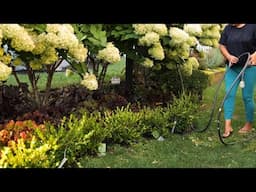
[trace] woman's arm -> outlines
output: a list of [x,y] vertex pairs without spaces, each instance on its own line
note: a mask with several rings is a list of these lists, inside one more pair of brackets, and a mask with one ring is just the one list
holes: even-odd
[[254,53],[250,55],[250,61],[251,65],[256,65],[256,50]]

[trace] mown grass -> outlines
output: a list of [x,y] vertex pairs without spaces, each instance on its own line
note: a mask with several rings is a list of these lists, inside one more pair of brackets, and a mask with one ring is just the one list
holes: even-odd
[[[65,72],[55,72],[53,77],[52,84],[52,88],[57,88],[66,86],[74,84],[79,84],[81,80],[80,76],[78,74],[74,74],[70,77],[66,77],[65,74]],[[105,82],[110,81],[110,80],[113,76],[117,76],[120,77],[124,76],[125,70],[125,58],[123,57],[120,62],[114,64],[110,64],[108,67],[106,75]],[[47,75],[45,72],[37,73],[38,76],[39,74],[38,87],[41,90],[45,89],[46,84],[47,80]],[[24,72],[18,72],[18,78],[19,78],[21,82],[25,82],[29,84],[30,87],[30,85],[28,77]],[[11,75],[8,80],[7,83],[7,85],[17,85],[17,83],[13,75]]]
[[[241,97],[241,91],[239,88],[236,101],[236,105],[233,123],[233,127],[235,131],[231,138],[226,139],[226,142],[235,141],[240,142],[234,145],[223,145],[220,141],[217,133],[216,114],[209,129],[201,133],[195,132],[183,135],[172,134],[163,141],[153,140],[143,140],[143,141],[128,147],[118,145],[108,146],[106,155],[101,157],[86,157],[80,161],[83,168],[89,168],[249,168],[256,167],[256,146],[255,137],[249,141],[241,142],[249,136],[255,132],[247,135],[240,135],[237,133],[238,129],[242,127],[245,119],[243,103]],[[208,122],[216,89],[216,85],[207,88],[204,93],[204,97],[201,105],[201,109],[198,110],[198,114],[200,118],[199,128],[203,128]],[[218,107],[224,96],[224,90],[222,85],[219,96]]]
[[[55,72],[52,82],[52,88],[56,88],[70,85],[74,84],[78,84],[81,80],[81,78],[76,74],[72,75],[72,77],[69,77],[69,78],[65,76],[65,72]],[[41,73],[37,73],[40,77],[38,81],[38,88],[41,90],[45,89],[46,84],[47,80],[47,74],[43,72]],[[29,87],[30,85],[29,80],[27,74],[23,73],[18,73],[18,77],[22,83],[23,82],[28,83]],[[8,80],[7,83],[9,85],[17,85],[17,83],[13,75],[11,75]]]

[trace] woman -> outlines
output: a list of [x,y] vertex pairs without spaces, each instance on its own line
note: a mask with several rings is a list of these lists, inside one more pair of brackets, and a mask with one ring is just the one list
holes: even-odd
[[[242,69],[247,59],[246,56],[242,56],[239,58],[240,55],[249,51],[250,55],[249,61],[251,65],[245,69],[244,76],[245,87],[242,90],[242,94],[245,107],[246,116],[246,120],[245,124],[239,131],[239,133],[246,133],[251,131],[253,123],[254,117],[254,96],[253,98],[255,83],[256,85],[256,67],[253,65],[256,65],[256,24],[228,24],[224,29],[221,35],[219,42],[219,47],[222,54],[226,60],[227,65],[227,69],[230,62],[233,65],[226,72],[225,80],[225,84],[226,94],[235,79]],[[229,137],[233,131],[232,124],[232,118],[234,110],[234,106],[236,94],[239,83],[237,80],[232,89],[229,93],[224,103],[225,130],[223,134],[223,138]]]

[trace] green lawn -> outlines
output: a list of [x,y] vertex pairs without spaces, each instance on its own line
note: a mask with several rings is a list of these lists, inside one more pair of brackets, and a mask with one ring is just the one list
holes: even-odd
[[[82,79],[78,76],[80,75],[75,74],[71,77],[67,77],[65,76],[65,72],[55,72],[52,83],[52,88],[61,87],[73,84],[78,84],[81,80]],[[42,72],[43,73],[37,73],[40,77],[38,81],[38,86],[40,90],[44,89],[46,85],[47,77],[46,73]],[[18,73],[18,76],[21,82],[24,82],[29,83],[28,77],[26,74],[22,73]],[[11,75],[8,80],[7,83],[9,85],[17,85],[17,83],[13,75]]]
[[[76,74],[74,74],[70,77],[66,77],[65,74],[65,72],[55,72],[53,77],[52,84],[52,88],[56,88],[65,86],[73,84],[79,84],[81,80],[80,76]],[[110,80],[112,76],[117,76],[121,77],[124,76],[125,68],[125,58],[123,57],[120,62],[114,64],[110,64],[108,67],[105,80],[106,82]],[[47,74],[42,72],[43,73],[37,73],[37,75],[40,75],[39,81],[38,82],[38,86],[40,90],[44,89],[46,84],[47,78]],[[28,76],[24,73],[18,73],[18,76],[21,82],[25,82],[29,83]],[[16,81],[13,75],[11,75],[8,80],[7,83],[9,85],[17,85]]]
[[[195,132],[190,134],[182,135],[174,134],[162,141],[152,140],[145,140],[129,147],[124,147],[119,145],[107,146],[107,152],[105,156],[101,157],[85,157],[81,162],[82,167],[89,168],[249,168],[256,167],[256,144],[255,140],[256,138],[246,142],[241,142],[237,144],[225,146],[220,141],[218,135],[215,121],[213,121],[209,129],[202,133]],[[241,90],[239,90],[237,97],[233,125],[235,131],[231,138],[225,139],[228,141],[232,140],[239,141],[249,136],[239,135],[237,132],[244,122],[244,109],[241,97]],[[202,102],[202,108],[197,112],[201,119],[200,126],[202,128],[207,124],[211,110],[213,98],[215,92],[216,86],[213,86],[206,89],[204,93],[204,98]],[[222,89],[219,97],[222,101],[224,94]],[[216,120],[216,114],[213,119]]]

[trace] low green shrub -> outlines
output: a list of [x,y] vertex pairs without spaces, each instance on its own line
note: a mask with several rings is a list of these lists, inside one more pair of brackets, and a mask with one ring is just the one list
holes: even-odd
[[129,104],[125,107],[118,108],[115,110],[110,112],[108,111],[105,112],[104,122],[104,126],[106,130],[111,130],[111,134],[106,137],[106,142],[108,143],[112,143],[128,145],[133,144],[131,143],[136,142],[140,139],[143,132],[143,127],[140,120],[141,119],[143,118],[142,113],[133,113],[131,109]]
[[[8,143],[8,146],[5,146],[1,149],[0,168],[46,168],[55,167],[54,162],[56,162],[55,157],[53,151],[54,146],[50,145],[48,141],[48,143],[43,143],[43,144],[37,140],[35,136],[33,136],[32,139],[29,144],[25,142],[23,138],[18,139],[16,143],[14,140],[13,140]],[[56,138],[54,144],[56,148],[56,145],[57,140]]]
[[78,118],[71,114],[69,118],[64,118],[62,123],[58,126],[56,130],[60,130],[55,133],[58,138],[59,136],[58,143],[60,146],[59,152],[63,154],[66,149],[67,153],[67,157],[69,161],[66,166],[72,166],[70,167],[78,166],[77,163],[82,156],[89,155],[96,155],[98,151],[98,146],[102,143],[106,136],[110,134],[110,130],[103,128],[101,122],[101,116],[98,112],[98,115],[92,115],[85,113],[79,118]]
[[143,114],[143,118],[141,120],[142,125],[144,126],[143,135],[143,136],[151,138],[153,137],[153,138],[157,139],[161,136],[166,137],[168,137],[169,133],[169,126],[168,117],[166,114],[166,113],[162,107],[157,107],[153,109],[151,109],[147,107],[148,108],[144,108],[139,112]]
[[197,122],[197,118],[196,113],[198,109],[198,108],[197,104],[193,103],[192,100],[191,95],[182,94],[180,98],[174,98],[174,99],[171,104],[169,104],[166,110],[167,113],[169,117],[170,126],[172,134],[173,133],[177,133],[181,134],[186,133],[192,131]]

